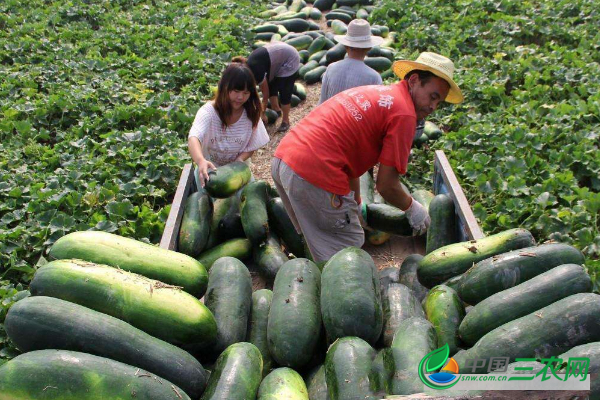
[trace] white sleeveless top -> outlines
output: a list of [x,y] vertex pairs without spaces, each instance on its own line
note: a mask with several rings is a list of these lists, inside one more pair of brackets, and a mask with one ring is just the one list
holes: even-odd
[[244,152],[254,151],[266,145],[269,141],[269,136],[261,119],[256,128],[252,130],[252,122],[248,117],[245,109],[237,122],[226,128],[222,128],[224,127],[212,102],[207,102],[198,111],[189,133],[188,137],[196,137],[201,143],[204,157],[218,167],[232,162],[236,159],[238,155]]

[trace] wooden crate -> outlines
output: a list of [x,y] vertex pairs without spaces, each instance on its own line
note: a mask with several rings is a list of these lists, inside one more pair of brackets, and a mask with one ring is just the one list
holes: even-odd
[[[467,240],[482,239],[484,235],[478,224],[462,189],[443,151],[436,151],[435,156],[433,193],[437,194],[444,193],[449,195],[455,203],[457,223],[461,240]],[[185,203],[187,196],[197,190],[195,183],[192,164],[186,164],[183,169],[160,243],[161,248],[177,250],[177,240]],[[365,244],[364,249],[371,254],[379,268],[392,265],[399,266],[403,259],[411,254],[425,254],[425,239],[421,237],[405,237],[393,236],[388,242],[380,246]],[[519,391],[490,391],[478,396],[455,396],[447,397],[441,392],[439,396],[430,396],[423,394],[415,394],[408,396],[389,396],[385,399],[440,399],[451,400],[474,399],[526,399],[531,400],[553,398],[567,399],[576,398],[584,398],[588,392],[563,391],[548,392],[544,391],[535,392]],[[267,283],[259,277],[251,264],[249,266],[253,280],[253,290],[267,287]]]
[[[470,240],[483,238],[484,236],[476,220],[460,185],[443,151],[437,150],[435,154],[433,193],[437,194],[442,193],[448,194],[454,202],[456,207],[456,216],[461,240]],[[160,247],[171,250],[177,250],[177,244],[178,234],[183,214],[185,201],[189,194],[197,191],[193,173],[193,167],[191,163],[184,166],[160,243]],[[411,254],[425,254],[424,238],[393,236],[388,242],[380,246],[365,244],[364,249],[370,253],[379,268],[392,265],[399,266],[403,259]],[[255,288],[261,287],[260,283],[255,282]]]

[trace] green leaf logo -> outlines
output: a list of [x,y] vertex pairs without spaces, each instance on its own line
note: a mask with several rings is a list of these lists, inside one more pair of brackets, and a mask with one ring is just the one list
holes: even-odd
[[[425,385],[433,389],[439,390],[442,389],[447,389],[455,385],[460,379],[453,379],[453,381],[449,383],[441,383],[433,379],[434,373],[445,365],[449,357],[449,346],[446,342],[444,346],[427,354],[420,362],[418,368],[419,378]],[[431,374],[432,378],[426,377],[426,374]]]
[[445,364],[449,356],[449,345],[446,343],[444,346],[430,353],[425,357],[429,359],[427,359],[426,368],[427,373],[438,370],[440,368]]

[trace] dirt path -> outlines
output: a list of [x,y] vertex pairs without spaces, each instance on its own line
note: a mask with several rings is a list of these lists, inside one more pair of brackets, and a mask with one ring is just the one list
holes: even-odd
[[[251,169],[255,178],[264,180],[273,186],[273,181],[271,175],[271,160],[276,149],[280,141],[285,135],[285,133],[277,133],[276,130],[282,121],[280,116],[275,123],[266,127],[271,141],[263,148],[255,152],[252,158],[252,164]],[[312,111],[313,108],[317,106],[320,96],[321,86],[320,82],[314,84],[308,85],[302,80],[297,80],[305,86],[307,94],[307,98],[296,107],[292,108],[290,112],[290,125],[292,127]],[[323,32],[328,32],[332,31],[327,25],[324,15],[319,22],[320,27]]]
[[[251,169],[253,174],[256,179],[264,180],[273,185],[271,174],[271,160],[276,149],[280,141],[287,133],[277,133],[276,131],[281,122],[281,116],[275,123],[267,126],[267,131],[271,141],[264,147],[256,151],[252,158],[252,162]],[[290,112],[290,123],[292,127],[308,114],[317,104],[319,100],[321,87],[321,83],[309,85],[302,81],[298,81],[306,87],[307,94],[307,98],[296,107],[292,108]]]

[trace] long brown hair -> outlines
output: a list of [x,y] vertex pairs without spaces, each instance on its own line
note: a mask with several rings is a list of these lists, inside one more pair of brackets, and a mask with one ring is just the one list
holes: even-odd
[[243,91],[248,89],[250,96],[244,105],[248,117],[252,123],[252,127],[256,128],[260,120],[260,116],[262,111],[262,105],[257,92],[255,79],[251,70],[245,63],[244,57],[235,57],[222,74],[214,101],[214,106],[221,120],[224,128],[228,126],[227,121],[233,111],[229,99],[229,92],[235,90]]

